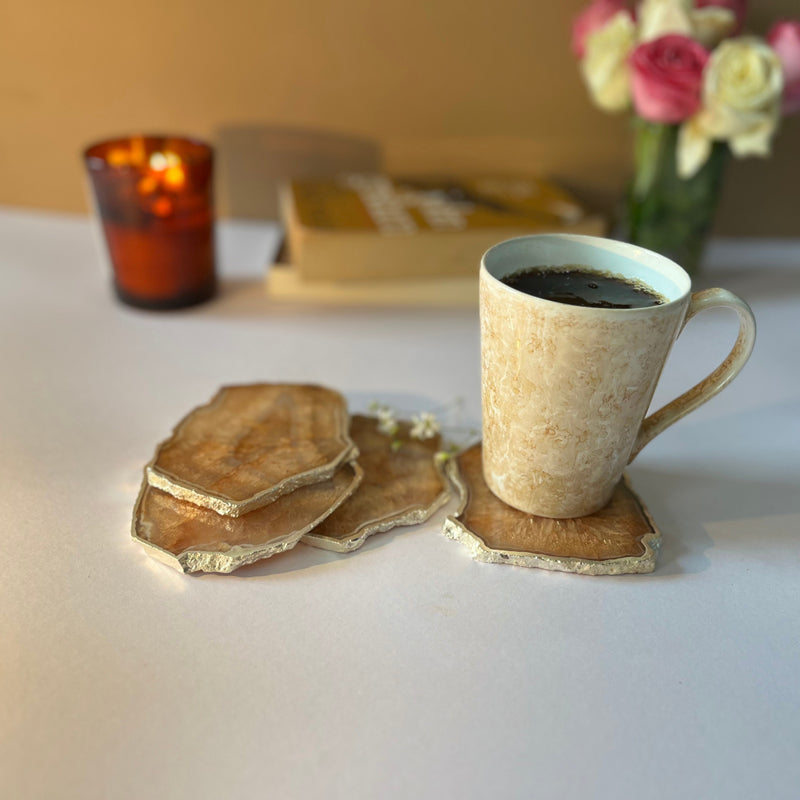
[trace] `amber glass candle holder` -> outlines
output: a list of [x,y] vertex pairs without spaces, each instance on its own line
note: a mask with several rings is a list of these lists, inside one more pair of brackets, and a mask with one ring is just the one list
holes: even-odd
[[132,306],[153,309],[173,309],[201,303],[213,296],[216,288],[213,198],[213,149],[207,144],[191,139],[163,136],[135,136],[94,144],[86,149],[84,156],[112,265],[115,291],[120,300]]

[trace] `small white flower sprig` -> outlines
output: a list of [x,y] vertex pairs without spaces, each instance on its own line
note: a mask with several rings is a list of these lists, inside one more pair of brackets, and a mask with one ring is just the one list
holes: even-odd
[[[396,411],[389,406],[373,401],[368,408],[378,418],[378,431],[384,435],[392,437],[391,448],[395,452],[403,446],[403,440],[399,437],[400,427]],[[409,434],[410,438],[422,441],[434,438],[440,431],[440,425],[436,416],[429,412],[422,412],[412,416]]]
[[[401,449],[404,443],[399,436],[400,426],[398,412],[389,406],[373,400],[369,406],[369,411],[378,418],[378,431],[384,435],[392,438],[391,445],[392,451],[396,452]],[[411,415],[408,435],[412,439],[423,441],[430,440],[442,433],[442,426],[436,414],[432,412],[419,412]],[[454,441],[445,441],[442,449],[435,454],[436,463],[442,464],[463,450],[466,444],[459,445]],[[458,428],[453,430],[447,429],[449,433],[455,434],[458,439],[474,440],[479,436],[479,432],[473,428]]]
[[394,411],[388,406],[378,404],[376,400],[372,402],[369,408],[375,414],[378,420],[378,429],[380,433],[389,436],[394,436],[397,434],[399,427]]
[[421,440],[427,440],[435,437],[441,430],[440,425],[435,415],[429,412],[422,412],[412,416],[411,420],[412,424],[409,435],[413,438]]

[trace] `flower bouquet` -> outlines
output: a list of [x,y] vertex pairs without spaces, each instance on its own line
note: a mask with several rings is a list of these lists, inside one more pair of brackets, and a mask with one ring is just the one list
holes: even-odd
[[599,108],[613,113],[633,109],[635,116],[635,167],[618,232],[620,237],[667,255],[691,272],[697,268],[717,204],[724,168],[730,152],[736,157],[767,156],[782,115],[800,111],[800,21],[777,21],[765,39],[742,34],[748,0],[643,0],[635,6],[624,0],[596,0],[575,19],[571,42],[591,98]]

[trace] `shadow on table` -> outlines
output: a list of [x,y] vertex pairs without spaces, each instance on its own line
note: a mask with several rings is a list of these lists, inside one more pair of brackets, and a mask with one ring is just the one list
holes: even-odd
[[283,301],[273,302],[267,296],[264,279],[230,278],[221,280],[218,295],[212,302],[185,310],[189,313],[201,314],[210,320],[224,322],[233,319],[297,319],[305,316],[317,319],[324,318],[339,322],[345,315],[367,320],[374,319],[378,325],[388,310],[396,317],[406,316],[413,320],[434,318],[438,320],[446,319],[461,320],[473,318],[477,321],[478,307],[461,307],[426,305],[394,305],[389,302],[385,304],[330,304],[300,301],[296,302]]
[[306,303],[271,302],[266,293],[264,278],[222,278],[219,282],[217,296],[210,302],[196,308],[196,312],[215,320],[280,318],[285,316],[296,317],[298,313],[309,312],[316,316],[322,313],[341,314],[342,307],[322,306]]
[[[800,494],[794,484],[741,479],[700,472],[675,472],[647,468],[636,470],[632,477],[634,486],[647,505],[664,537],[653,579],[704,572],[710,567],[709,550],[730,547],[744,556],[767,560],[788,549],[795,534],[793,527],[782,524],[770,525],[771,516],[779,522],[790,515],[800,515]],[[396,536],[412,534],[420,528],[412,526],[396,528],[369,538],[362,548],[351,553],[340,554],[301,545],[282,555],[238,570],[234,576],[242,578],[264,577],[323,567],[346,566],[350,559],[392,543]],[[746,538],[733,532],[727,540],[720,535],[710,536],[709,529],[720,523],[754,520]],[[439,510],[428,524],[438,531],[445,515],[453,512],[453,500],[443,510]]]
[[[301,543],[289,551],[276,557],[243,567],[233,573],[233,577],[242,578],[259,578],[324,567],[335,568],[348,566],[350,559],[360,557],[365,558],[369,552],[392,543],[396,536],[412,534],[419,529],[416,525],[395,528],[368,538],[362,547],[350,553],[338,553],[309,546]],[[435,524],[442,512],[440,511],[432,518]]]
[[204,310],[209,316],[226,318],[243,317],[263,317],[266,313],[271,313],[272,309],[266,294],[265,283],[262,278],[222,278],[219,282],[217,295],[212,302],[206,306]]
[[634,487],[646,504],[662,534],[662,547],[654,576],[666,576],[706,571],[710,564],[708,550],[727,547],[723,537],[712,538],[708,530],[716,523],[753,520],[752,536],[743,540],[737,535],[731,537],[730,546],[762,558],[769,557],[770,553],[788,548],[791,534],[785,525],[770,525],[770,517],[780,521],[788,515],[800,514],[800,494],[796,483],[777,481],[753,480],[743,477],[688,469],[684,472],[647,468],[632,468],[631,477]]

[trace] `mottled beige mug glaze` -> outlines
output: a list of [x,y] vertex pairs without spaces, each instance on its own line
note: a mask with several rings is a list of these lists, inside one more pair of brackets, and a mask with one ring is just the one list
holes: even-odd
[[[748,304],[724,289],[709,289],[692,295],[689,274],[669,259],[633,245],[595,237],[559,234],[520,237],[495,245],[482,258],[480,274],[483,440],[483,472],[490,490],[505,503],[529,513],[554,518],[570,518],[594,513],[607,504],[626,466],[654,436],[719,392],[738,374],[750,355],[755,341],[755,322]],[[634,309],[602,309],[574,306],[534,297],[503,284],[501,278],[526,267],[579,264],[646,283],[667,299],[663,305]],[[720,306],[732,308],[740,317],[738,340],[726,360],[704,380],[645,420],[645,416],[670,348],[688,320],[701,310]]]

